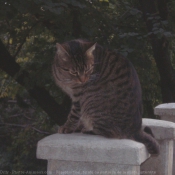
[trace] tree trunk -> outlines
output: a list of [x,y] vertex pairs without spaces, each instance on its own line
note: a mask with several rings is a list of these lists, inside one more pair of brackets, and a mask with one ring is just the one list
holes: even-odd
[[41,108],[48,114],[50,118],[58,124],[61,125],[65,123],[67,115],[68,115],[70,108],[71,102],[69,98],[67,96],[64,101],[60,106],[52,97],[51,97],[49,93],[45,88],[41,87],[39,87],[36,85],[32,88],[28,88],[26,84],[25,85],[25,80],[28,79],[30,80],[30,76],[29,73],[24,70],[21,70],[21,68],[19,64],[15,62],[15,60],[9,53],[6,49],[1,40],[0,42],[0,68],[4,71],[9,75],[14,78],[20,84],[26,88],[30,95],[32,97],[36,100]]
[[[169,102],[175,102],[175,72],[172,66],[169,53],[168,51],[169,49],[169,43],[168,39],[164,36],[160,38],[153,33],[150,36],[153,51],[154,57],[156,62],[160,77],[161,85],[162,99],[164,103]],[[150,0],[139,0],[143,14],[143,17],[145,21],[147,26],[148,32],[152,32],[153,30],[153,24],[156,22],[147,18],[149,17],[161,17],[161,20],[167,20],[168,16],[167,0],[161,0],[157,1],[157,6],[155,5],[156,1]],[[158,23],[160,19],[157,18]],[[158,9],[160,11],[157,11],[157,7]]]

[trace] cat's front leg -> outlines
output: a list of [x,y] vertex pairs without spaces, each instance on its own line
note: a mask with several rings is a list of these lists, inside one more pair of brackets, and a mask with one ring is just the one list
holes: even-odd
[[58,132],[59,133],[68,133],[77,132],[81,131],[81,127],[79,126],[80,112],[80,106],[79,101],[75,102],[72,102],[72,105],[71,110],[68,116],[68,118],[66,122],[63,126],[59,127]]

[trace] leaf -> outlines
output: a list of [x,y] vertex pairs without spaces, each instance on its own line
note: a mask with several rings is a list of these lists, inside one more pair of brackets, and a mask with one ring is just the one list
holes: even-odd
[[120,51],[121,54],[125,57],[127,57],[128,53],[129,52],[124,51]]
[[152,31],[156,31],[160,28],[157,27],[154,27],[153,26]]
[[86,7],[86,5],[79,2],[80,1],[74,0],[64,0],[64,3],[69,4],[75,7],[84,8]]
[[173,37],[173,34],[170,32],[164,32],[164,34],[163,32],[164,36],[169,37],[167,38]]
[[103,6],[109,6],[109,0],[99,0],[100,4]]
[[146,36],[149,36],[153,34],[153,32],[149,32]]
[[101,2],[109,2],[109,0],[98,0]]
[[153,17],[148,17],[147,20],[153,20],[155,18]]
[[154,23],[153,26],[154,27],[159,27],[160,25],[159,21],[158,23]]
[[50,6],[52,4],[53,4],[52,0],[35,0],[33,1],[37,4],[44,4],[42,5],[46,4]]
[[160,22],[165,26],[168,25],[168,21],[166,20]]
[[116,8],[114,4],[110,3],[109,4],[109,8],[114,10]]
[[130,10],[130,14],[133,15],[141,14],[141,11],[137,9],[133,8]]
[[131,36],[138,36],[140,34],[133,32],[129,32],[128,35]]
[[64,8],[62,7],[50,7],[45,5],[42,7],[46,10],[50,10],[49,11],[58,15],[60,15],[64,10]]
[[158,20],[162,18],[160,16],[156,16],[155,15],[154,19]]

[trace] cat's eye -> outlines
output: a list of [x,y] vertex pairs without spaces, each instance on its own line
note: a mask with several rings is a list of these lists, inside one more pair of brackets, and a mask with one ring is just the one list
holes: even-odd
[[64,68],[60,66],[56,66],[58,67],[64,71],[69,71],[69,69]]
[[79,75],[78,74],[78,72],[74,71],[69,71],[69,73],[75,76]]

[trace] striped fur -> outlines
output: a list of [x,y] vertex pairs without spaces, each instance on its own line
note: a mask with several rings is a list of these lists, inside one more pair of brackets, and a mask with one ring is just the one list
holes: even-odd
[[136,72],[131,63],[125,58],[117,52],[106,49],[99,45],[82,40],[74,40],[61,44],[63,45],[57,44],[57,51],[52,68],[55,81],[59,87],[60,87],[72,98],[72,107],[67,121],[64,126],[60,127],[59,132],[62,133],[80,132],[101,135],[112,138],[129,138],[144,143],[151,154],[159,154],[159,145],[158,143],[151,134],[141,130],[142,120],[142,104],[140,83]]

